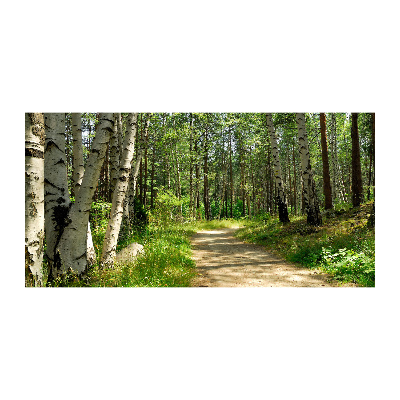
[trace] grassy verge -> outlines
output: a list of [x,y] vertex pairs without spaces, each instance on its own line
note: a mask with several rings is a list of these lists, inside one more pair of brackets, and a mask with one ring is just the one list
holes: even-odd
[[268,250],[288,260],[308,268],[317,268],[333,275],[336,280],[345,283],[354,283],[360,286],[375,287],[375,231],[367,226],[368,217],[371,211],[372,204],[365,204],[357,209],[352,209],[324,217],[323,226],[314,228],[307,225],[305,217],[291,217],[290,224],[281,224],[276,217],[261,221],[248,221],[246,227],[237,232],[237,237],[243,240],[264,245]]

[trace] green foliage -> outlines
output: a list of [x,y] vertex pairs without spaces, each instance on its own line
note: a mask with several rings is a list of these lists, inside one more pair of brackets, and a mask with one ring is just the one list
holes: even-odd
[[335,275],[335,278],[345,282],[357,282],[364,286],[374,287],[375,283],[375,265],[374,258],[362,252],[358,253],[351,249],[338,249],[336,252],[332,247],[324,248],[323,246],[321,254],[322,258],[320,262],[322,269],[329,273]]
[[107,227],[111,209],[111,203],[101,201],[97,201],[92,203],[90,212],[89,216],[89,220],[91,225],[91,230],[93,243],[96,253],[98,259],[101,256],[102,248],[105,235]]
[[182,199],[178,199],[178,198],[171,190],[160,189],[157,196],[155,200],[154,209],[150,213],[150,222],[158,224],[165,225],[168,223],[177,221],[182,220],[182,207],[183,203]]
[[138,231],[132,238],[145,246],[145,251],[133,261],[129,263],[119,264],[117,263],[113,269],[100,269],[96,267],[91,270],[86,281],[86,286],[115,287],[182,287],[189,286],[192,279],[195,275],[195,264],[191,258],[190,237],[193,232],[193,227],[189,225],[171,224],[167,227],[161,224],[157,225],[154,224],[139,233]]

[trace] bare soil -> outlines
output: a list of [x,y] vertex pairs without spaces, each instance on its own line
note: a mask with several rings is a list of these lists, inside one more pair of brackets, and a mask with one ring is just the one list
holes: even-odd
[[234,237],[234,229],[221,229],[197,232],[192,238],[193,258],[196,263],[199,274],[195,279],[193,286],[198,287],[335,287],[339,284],[327,274],[314,270],[298,267],[269,253],[261,246],[242,242]]

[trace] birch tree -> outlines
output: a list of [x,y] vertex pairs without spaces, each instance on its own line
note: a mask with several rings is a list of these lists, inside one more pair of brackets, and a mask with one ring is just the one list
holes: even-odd
[[[74,192],[75,196],[77,195],[81,186],[84,173],[83,148],[82,136],[81,115],[80,113],[72,113],[72,124],[73,146],[73,172]],[[96,253],[93,244],[90,225],[90,222],[88,222],[87,233],[87,260],[89,265],[93,265],[96,261]]]
[[119,131],[118,127],[119,123],[118,119],[119,119],[117,112],[114,116],[114,121],[113,132],[110,139],[110,146],[109,144],[110,150],[110,187],[111,193],[113,193],[116,185],[118,173],[120,157],[119,154]]
[[124,141],[120,168],[113,196],[111,212],[111,216],[107,228],[102,250],[101,263],[104,266],[112,266],[116,255],[116,249],[123,213],[123,209],[124,201],[128,186],[128,182],[135,148],[135,144],[137,129],[137,119],[138,113],[130,113],[128,117],[127,130]]
[[305,113],[296,113],[296,121],[298,129],[298,133],[299,147],[301,162],[303,182],[303,188],[304,204],[307,215],[307,222],[311,225],[318,226],[322,224],[322,219],[316,194],[315,185],[311,167],[308,140],[305,123]]
[[68,215],[70,207],[70,201],[68,189],[66,153],[65,148],[65,113],[44,113],[46,134],[45,147],[44,175],[45,179],[44,187],[45,191],[45,222],[46,244],[46,256],[49,270],[48,283],[58,276],[59,265],[60,261],[57,252],[57,247],[61,236],[65,227],[68,223]]
[[25,281],[28,286],[43,286],[43,272],[42,267],[44,240],[44,143],[45,139],[44,118],[43,113],[26,113],[25,116]]
[[91,151],[87,163],[81,186],[74,202],[71,206],[70,210],[66,217],[67,223],[61,235],[56,249],[58,258],[58,262],[56,266],[58,274],[63,274],[70,270],[79,275],[85,272],[87,267],[87,229],[92,199],[94,195],[110,137],[113,130],[113,113],[100,113],[96,134],[91,146]]
[[277,201],[278,205],[279,217],[280,221],[285,223],[290,221],[288,215],[287,205],[286,200],[285,192],[282,178],[281,165],[280,163],[278,145],[276,135],[272,119],[272,113],[266,113],[266,123],[270,138],[272,152],[273,158],[273,163],[275,180],[277,187]]

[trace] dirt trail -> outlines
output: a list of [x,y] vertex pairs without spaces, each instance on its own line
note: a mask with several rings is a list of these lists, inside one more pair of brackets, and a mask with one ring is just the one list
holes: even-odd
[[323,274],[316,271],[297,267],[266,252],[261,246],[249,244],[240,241],[233,236],[236,229],[219,229],[221,230],[202,231],[195,234],[192,239],[194,259],[200,275],[194,282],[194,287],[325,287],[333,287],[338,285],[331,280],[327,274]]

